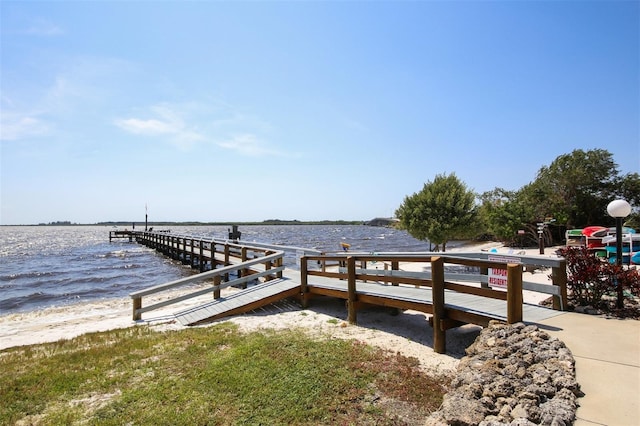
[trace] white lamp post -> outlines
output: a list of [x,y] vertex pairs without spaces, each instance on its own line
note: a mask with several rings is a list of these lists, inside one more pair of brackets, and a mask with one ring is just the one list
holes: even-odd
[[[607,209],[608,214],[616,219],[616,264],[621,267],[623,263],[622,260],[622,220],[631,213],[631,206],[627,201],[619,199],[613,201],[608,204]],[[621,309],[624,305],[622,284],[618,283],[616,278],[616,284],[617,300],[616,307]]]
[[620,199],[613,201],[609,203],[607,207],[607,211],[609,215],[616,219],[616,264],[622,265],[622,220],[626,217],[631,213],[631,206],[627,201]]

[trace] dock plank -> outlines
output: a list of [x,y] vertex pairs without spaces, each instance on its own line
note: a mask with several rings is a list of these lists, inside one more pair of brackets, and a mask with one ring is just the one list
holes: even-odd
[[288,278],[282,278],[269,281],[241,291],[232,295],[192,308],[174,314],[177,320],[183,325],[194,325],[212,321],[221,317],[228,316],[250,311],[269,304],[287,297],[289,297],[299,294],[300,283]]

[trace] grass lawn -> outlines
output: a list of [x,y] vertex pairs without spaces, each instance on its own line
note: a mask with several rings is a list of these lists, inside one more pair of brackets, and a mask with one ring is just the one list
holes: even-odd
[[356,341],[311,338],[301,330],[242,333],[232,323],[221,323],[210,327],[161,332],[141,326],[107,332],[86,334],[71,340],[0,350],[0,424],[32,424],[53,425],[82,424],[117,425],[131,424],[142,425],[229,425],[352,424],[389,425],[418,424],[440,405],[448,379],[441,377],[431,377],[419,370],[417,360],[386,352]]

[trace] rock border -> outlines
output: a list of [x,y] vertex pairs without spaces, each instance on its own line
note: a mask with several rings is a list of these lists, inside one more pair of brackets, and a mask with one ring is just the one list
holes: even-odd
[[427,419],[427,425],[482,426],[525,425],[571,425],[575,421],[578,397],[582,395],[575,373],[575,361],[571,352],[562,341],[551,336],[534,325],[527,325],[523,323],[509,324],[492,321],[466,350],[466,355],[460,362],[441,407]]

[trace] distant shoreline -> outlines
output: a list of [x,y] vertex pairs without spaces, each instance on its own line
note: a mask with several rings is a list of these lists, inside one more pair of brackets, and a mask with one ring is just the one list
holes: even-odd
[[[352,221],[342,220],[299,221],[297,220],[264,220],[266,221],[254,222],[229,221],[227,222],[208,222],[186,221],[182,222],[164,221],[151,221],[147,222],[147,226],[229,226],[236,225],[240,226],[275,225],[365,225],[367,221],[363,220]],[[68,226],[72,227],[77,226],[130,226],[134,223],[137,227],[146,223],[142,221],[106,221],[108,222],[86,223],[54,222],[35,224],[2,224],[0,227],[13,226]]]

